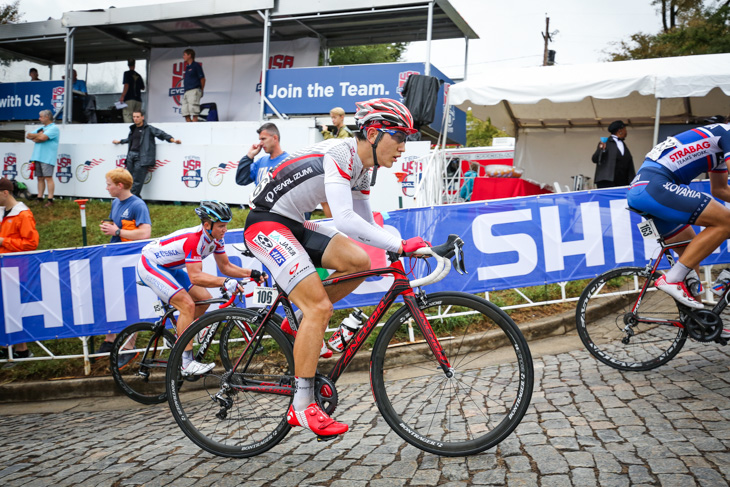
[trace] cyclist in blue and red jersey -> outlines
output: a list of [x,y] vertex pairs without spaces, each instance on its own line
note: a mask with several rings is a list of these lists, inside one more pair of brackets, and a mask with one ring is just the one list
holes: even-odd
[[[730,203],[730,187],[728,183],[728,161],[730,157],[730,125],[725,123],[725,117],[717,116],[707,120],[710,124],[692,129],[668,138],[650,151],[630,186],[627,196],[629,205],[652,216],[659,232],[669,242],[693,239],[680,255],[679,261],[663,276],[656,281],[655,286],[681,303],[693,308],[702,308],[703,304],[693,296],[686,286],[685,279],[691,270],[698,267],[700,262],[714,251],[722,242],[730,237],[730,209],[714,200],[711,196]],[[702,173],[708,173],[712,196],[690,188],[688,184]],[[696,236],[692,228],[693,223],[706,228]],[[730,336],[730,330],[725,330],[722,336]]]
[[[193,320],[206,312],[207,306],[196,307],[194,302],[212,298],[206,288],[223,287],[231,294],[241,285],[237,280],[205,273],[202,269],[202,260],[212,254],[215,258],[218,269],[225,275],[238,278],[250,277],[261,282],[267,277],[259,271],[242,268],[230,262],[225,252],[224,239],[228,223],[232,218],[231,210],[226,204],[213,200],[203,201],[195,211],[201,221],[201,225],[180,230],[147,244],[142,250],[142,254],[137,266],[137,272],[142,282],[147,286],[163,301],[175,307],[180,312],[176,326],[179,337]],[[215,364],[203,364],[192,359],[192,342],[187,344],[183,355],[182,374],[186,376],[203,374],[209,372]]]
[[[393,252],[409,253],[428,244],[418,237],[404,241],[375,224],[369,202],[370,186],[378,166],[391,167],[404,150],[407,136],[416,132],[411,114],[405,106],[391,99],[375,99],[357,103],[356,123],[359,130],[354,138],[330,139],[293,154],[266,175],[253,192],[244,232],[245,242],[249,249],[272,272],[273,277],[303,314],[294,345],[295,377],[295,394],[286,418],[290,425],[304,427],[323,437],[338,435],[348,430],[348,425],[332,420],[314,400],[314,380],[324,336],[335,302],[352,292],[362,281],[357,279],[324,288],[315,267],[335,269],[334,277],[370,269],[370,260],[363,249],[347,238]],[[326,227],[305,219],[305,213],[313,211],[321,202],[327,202],[331,209],[335,227]]]

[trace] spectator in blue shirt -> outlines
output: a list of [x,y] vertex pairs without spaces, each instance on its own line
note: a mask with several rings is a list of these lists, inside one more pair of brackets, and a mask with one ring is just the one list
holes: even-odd
[[[116,168],[106,173],[106,189],[113,199],[109,218],[102,221],[99,227],[102,233],[111,237],[110,243],[149,239],[151,235],[151,220],[149,211],[144,201],[132,193],[133,178],[130,172],[122,168]],[[111,351],[116,334],[107,334],[104,341],[95,353],[107,353]],[[126,354],[120,357],[119,367],[123,366],[135,356],[131,354]],[[134,349],[134,339],[127,344],[128,349]]]
[[[268,171],[289,157],[289,154],[280,147],[280,134],[276,125],[272,123],[265,123],[256,131],[259,135],[259,142],[253,144],[247,154],[240,160],[236,175],[236,180],[237,184],[244,186],[254,182],[258,184]],[[253,158],[261,152],[262,148],[266,155],[254,161]]]
[[86,94],[88,92],[86,84],[84,80],[81,80],[77,78],[77,73],[75,69],[73,71],[73,81],[72,90],[82,92]]
[[195,51],[192,49],[186,49],[183,53],[183,59],[185,63],[183,81],[184,93],[181,112],[187,122],[197,122],[200,111],[200,102],[205,88],[206,80],[201,64],[195,61]]
[[480,166],[478,162],[472,161],[470,164],[470,171],[467,171],[464,175],[465,181],[460,191],[460,197],[466,201],[470,201],[472,196],[473,190],[474,180],[478,175]]
[[35,164],[34,171],[38,181],[38,202],[42,202],[47,182],[48,190],[48,200],[45,206],[47,207],[53,204],[55,185],[53,178],[53,173],[56,165],[60,135],[60,131],[52,119],[53,115],[50,110],[44,110],[39,113],[39,120],[44,126],[32,132],[27,134],[25,139],[35,142],[33,152],[30,161],[31,164]]

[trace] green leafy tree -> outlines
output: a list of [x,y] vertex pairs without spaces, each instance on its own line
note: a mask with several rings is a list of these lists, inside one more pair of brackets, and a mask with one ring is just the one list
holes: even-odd
[[[6,4],[0,4],[0,25],[19,22],[21,19],[21,15],[19,11],[19,0],[15,0],[17,1]],[[0,52],[0,65],[9,66],[12,61],[16,60],[14,57]]]
[[474,116],[472,110],[467,110],[467,120],[466,124],[467,128],[467,147],[476,147],[491,146],[494,137],[505,137],[509,135],[492,125],[490,119],[484,121]]
[[[337,65],[366,64],[399,62],[408,46],[408,43],[403,42],[399,43],[380,44],[370,45],[331,48],[330,52],[330,65]],[[322,57],[319,64],[324,64]]]
[[713,5],[705,6],[701,0],[656,0],[652,3],[660,6],[663,29],[659,34],[636,33],[632,35],[628,41],[620,41],[617,51],[607,52],[611,61],[720,53],[730,52],[730,0],[715,1]]
[[0,24],[16,23],[21,20],[21,16],[19,10],[19,0],[15,0],[17,1],[7,4],[0,4]]

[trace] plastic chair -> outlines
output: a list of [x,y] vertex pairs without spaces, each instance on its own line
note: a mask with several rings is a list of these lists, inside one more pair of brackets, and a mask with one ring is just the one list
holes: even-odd
[[199,115],[199,118],[205,121],[211,122],[215,121],[219,121],[217,107],[217,103],[206,103],[200,105],[201,111]]

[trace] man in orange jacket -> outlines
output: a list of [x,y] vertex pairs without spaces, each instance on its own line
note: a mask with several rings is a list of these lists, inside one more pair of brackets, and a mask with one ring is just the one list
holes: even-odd
[[34,216],[28,207],[23,203],[19,202],[14,198],[13,191],[14,187],[12,182],[6,178],[0,178],[0,207],[4,207],[4,213],[1,215],[2,219],[0,223],[0,253],[4,253],[30,251],[37,249],[39,241],[39,235],[36,229]]
[[[0,181],[0,232],[0,253],[31,251],[37,249],[39,241],[39,235],[36,229],[34,216],[25,204],[16,200],[13,194],[14,187],[13,182],[3,177]],[[27,358],[33,356],[24,342],[13,347],[13,358]],[[8,349],[0,349],[0,358],[8,358]]]

